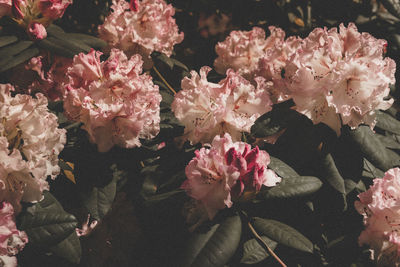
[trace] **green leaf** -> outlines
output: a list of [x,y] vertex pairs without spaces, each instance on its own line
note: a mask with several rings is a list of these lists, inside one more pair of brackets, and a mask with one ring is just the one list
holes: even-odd
[[345,189],[344,180],[337,168],[334,160],[331,154],[327,154],[322,160],[322,164],[323,168],[321,170],[323,176],[328,183],[334,188],[338,191],[343,194],[345,194]]
[[275,106],[273,110],[259,117],[251,128],[251,134],[255,137],[263,137],[270,136],[277,133],[288,126],[293,120],[302,115],[286,106],[280,107],[282,106]]
[[280,244],[297,249],[298,250],[310,253],[313,253],[313,246],[312,242],[296,230],[293,228],[283,223],[274,220],[266,219],[255,217],[253,224],[255,229],[259,234],[264,235]]
[[0,58],[11,56],[18,54],[30,47],[33,43],[32,41],[20,41],[20,42],[4,47],[0,49]]
[[79,39],[70,38],[72,37],[61,30],[63,29],[54,29],[53,27],[49,27],[48,30],[49,35],[47,36],[51,37],[52,36],[59,40],[63,42],[62,46],[67,47],[71,50],[73,51],[86,52],[86,53],[90,51],[91,47]]
[[189,267],[201,267],[208,266],[206,267],[222,266],[229,261],[229,260],[235,252],[239,244],[241,234],[242,226],[240,217],[237,214],[226,218],[220,223],[214,225],[210,228],[205,229],[199,228],[192,234],[185,245],[184,250],[181,254],[182,258],[178,260],[180,263],[176,266]]
[[366,159],[364,157],[363,162],[364,163],[363,166],[362,177],[370,178],[374,179],[378,177],[382,177],[384,176],[384,172],[381,170],[377,168],[370,162]]
[[50,249],[51,252],[60,257],[65,259],[74,264],[79,264],[82,253],[82,250],[79,238],[76,234],[75,230],[72,234],[71,234],[65,239],[59,243],[52,247]]
[[107,44],[107,43],[101,39],[96,37],[84,34],[78,33],[67,33],[66,35],[70,38],[75,40],[79,40],[83,42],[87,45],[95,49],[100,49],[108,45]]
[[174,61],[169,57],[163,53],[154,53],[155,55],[154,57],[158,60],[164,63],[172,70],[174,66]]
[[96,187],[92,188],[91,192],[82,194],[83,198],[83,204],[88,210],[91,215],[91,217],[97,220],[101,220],[107,213],[110,209],[114,200],[116,193],[117,183],[117,179],[114,178],[110,183],[103,187]]
[[400,143],[399,143],[391,137],[378,134],[376,134],[376,136],[385,147],[387,148],[400,150]]
[[49,192],[44,195],[44,200],[34,205],[28,210],[20,214],[19,217],[20,224],[19,229],[26,231],[29,238],[29,241],[32,245],[40,247],[48,247],[56,244],[67,238],[72,233],[74,233],[78,222],[74,216],[64,211],[61,205]]
[[258,195],[259,196],[266,200],[269,199],[285,199],[290,198],[301,197],[306,196],[315,192],[319,190],[322,185],[322,183],[318,178],[309,176],[299,176],[295,178],[282,178],[282,181],[276,186],[270,188],[264,187],[262,189]]
[[42,40],[36,43],[41,48],[48,50],[53,53],[66,57],[72,58],[80,52],[70,50],[69,48],[64,46],[60,40],[54,37],[49,37],[47,38]]
[[179,61],[173,58],[170,58],[174,64],[176,66],[177,66],[182,69],[186,71],[189,71],[189,69],[186,65]]
[[376,118],[377,122],[375,127],[377,127],[384,130],[400,135],[400,121],[399,121],[390,115],[384,112],[380,111],[376,111]]
[[[243,246],[243,256],[240,262],[246,264],[255,264],[260,262],[267,258],[269,255],[267,251],[265,250],[264,246],[259,243],[259,241],[254,238],[245,242]],[[275,249],[278,243],[274,241],[265,236],[261,236],[261,237],[271,250]]]
[[400,156],[393,151],[386,148],[382,143],[376,136],[369,127],[365,126],[360,126],[355,130],[351,130],[349,133],[352,139],[359,147],[361,151],[364,155],[372,164],[385,171],[397,165],[400,165]]
[[0,39],[0,47],[3,47],[10,44],[14,43],[19,40],[18,39],[16,36],[1,36]]
[[36,48],[30,48],[25,50],[19,54],[15,56],[10,58],[5,64],[5,66],[1,65],[0,70],[0,72],[2,72],[12,68],[22,63],[39,54],[39,50]]
[[299,176],[298,173],[285,163],[279,159],[274,157],[270,157],[270,164],[267,166],[278,174],[277,175],[283,178],[295,178]]

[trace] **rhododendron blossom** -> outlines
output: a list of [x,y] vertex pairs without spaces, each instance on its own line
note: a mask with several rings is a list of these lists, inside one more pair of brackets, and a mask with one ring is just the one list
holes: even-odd
[[154,85],[150,76],[146,74],[141,74],[143,62],[139,54],[132,56],[129,60],[122,51],[112,49],[109,59],[101,63],[100,58],[101,53],[93,50],[87,55],[82,53],[74,57],[72,66],[68,70],[69,81],[64,104],[65,113],[70,119],[83,122],[83,127],[88,133],[91,141],[97,144],[99,151],[104,152],[116,145],[127,148],[137,147],[141,145],[139,138],[149,139],[155,137],[159,132],[161,96],[159,92],[158,86]]
[[17,229],[14,219],[14,213],[13,208],[11,204],[6,202],[1,202],[0,205],[0,262],[1,266],[17,266],[17,262],[14,256],[23,249],[28,240],[26,233]]
[[34,40],[40,40],[48,36],[45,27],[51,24],[52,21],[62,17],[66,9],[72,2],[72,0],[13,0],[11,1],[4,1],[0,2],[0,16],[5,15],[9,15],[21,26],[25,28],[29,36]]
[[143,57],[144,63],[144,68],[149,68],[152,64],[150,54],[154,51],[162,52],[169,56],[171,55],[174,45],[183,41],[183,33],[178,33],[178,27],[173,16],[175,11],[172,5],[168,4],[163,0],[148,0],[138,1],[134,8],[130,9],[130,4],[124,0],[113,0],[113,4],[110,8],[114,11],[105,19],[104,24],[98,27],[99,36],[109,44],[109,48],[117,48],[124,51],[129,56],[135,54],[139,54]]
[[224,133],[229,133],[232,137],[234,141],[240,140],[242,132],[249,132],[256,119],[263,114],[271,110],[272,103],[269,98],[268,89],[272,84],[266,83],[262,77],[256,79],[257,85],[255,86],[231,69],[227,70],[227,77],[216,84],[207,81],[207,73],[212,69],[208,67],[202,67],[200,71],[200,75],[193,71],[191,73],[191,78],[184,77],[181,86],[183,90],[177,93],[171,107],[176,117],[185,125],[185,137],[193,143],[209,143],[216,135],[220,135]]
[[268,153],[257,148],[251,149],[250,145],[243,142],[232,142],[232,138],[228,133],[222,137],[216,136],[212,142],[210,148],[203,148],[195,151],[196,156],[190,161],[185,170],[187,180],[182,184],[181,188],[185,189],[189,196],[199,201],[205,208],[210,219],[214,217],[218,211],[226,207],[230,208],[235,200],[239,200],[243,196],[244,192],[257,192],[261,190],[262,185],[272,187],[282,180],[271,170],[266,168],[270,162]]
[[66,74],[67,70],[72,64],[72,59],[55,55],[43,54],[41,55],[30,59],[27,64],[16,67],[10,79],[15,86],[18,92],[31,94],[39,92],[44,94],[49,100],[56,101],[62,100],[65,94],[65,85],[69,80]]
[[34,99],[31,96],[18,94],[14,97],[11,96],[11,91],[15,89],[10,85],[0,85],[0,114],[2,129],[2,136],[6,136],[12,148],[20,150],[24,157],[33,176],[40,181],[44,188],[46,185],[45,179],[49,176],[54,179],[60,172],[58,164],[58,156],[63,148],[66,141],[66,130],[58,128],[57,116],[49,112],[47,106],[48,102],[45,95],[38,93]]
[[372,256],[377,262],[379,266],[400,266],[400,188],[400,168],[395,168],[387,171],[382,179],[378,178],[374,179],[374,184],[365,192],[358,195],[360,201],[355,201],[355,207],[359,213],[363,215],[364,219],[365,230],[360,234],[359,241],[360,245],[366,244],[370,246],[372,251]]
[[392,99],[386,100],[390,90],[388,85],[394,83],[395,62],[389,58],[383,58],[386,41],[377,39],[366,33],[359,33],[355,25],[350,23],[346,29],[343,24],[339,26],[340,32],[335,28],[329,30],[320,28],[315,29],[302,42],[296,52],[287,62],[284,70],[285,84],[290,95],[296,104],[296,109],[307,116],[315,123],[323,122],[331,127],[339,136],[342,123],[354,128],[363,123],[368,124],[373,128],[375,124],[375,109],[388,109],[394,103]]

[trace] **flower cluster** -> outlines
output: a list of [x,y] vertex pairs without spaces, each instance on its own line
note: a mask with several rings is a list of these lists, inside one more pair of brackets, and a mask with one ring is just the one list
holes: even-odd
[[233,201],[238,200],[247,192],[255,193],[261,190],[262,185],[272,187],[282,180],[271,170],[266,168],[270,161],[268,153],[257,148],[251,149],[250,145],[243,142],[232,142],[232,138],[228,133],[222,137],[216,136],[211,144],[211,148],[202,148],[194,153],[197,155],[190,161],[185,170],[187,180],[182,184],[181,188],[185,189],[189,196],[195,199],[204,206],[209,218],[212,219],[219,210],[232,206]]
[[391,58],[383,58],[386,41],[377,39],[366,33],[359,33],[354,24],[349,24],[347,28],[342,23],[339,33],[336,28],[328,29],[316,28],[302,42],[300,47],[285,68],[285,83],[288,91],[296,105],[296,109],[307,116],[315,123],[323,122],[340,134],[341,123],[354,128],[362,123],[369,124],[373,129],[375,122],[375,109],[388,109],[394,100],[385,100],[389,93],[389,84],[394,83],[395,63]]
[[355,201],[355,207],[359,213],[363,215],[366,228],[361,234],[359,238],[360,245],[366,244],[370,245],[372,252],[372,257],[378,262],[378,266],[400,266],[400,260],[400,185],[400,168],[395,168],[387,171],[382,179],[378,178],[374,179],[374,184],[365,192],[358,195],[360,201]]
[[100,25],[98,29],[100,38],[104,40],[109,44],[109,48],[117,48],[124,51],[129,56],[135,54],[139,54],[143,57],[145,70],[150,68],[152,64],[150,54],[154,51],[162,52],[169,56],[171,55],[174,45],[183,41],[183,33],[178,33],[178,28],[173,17],[175,11],[172,5],[167,5],[164,0],[152,0],[134,1],[135,5],[131,5],[124,0],[114,0],[111,7],[113,11],[105,20],[103,25]]
[[256,119],[263,114],[271,110],[272,103],[269,98],[268,89],[272,84],[266,83],[262,77],[258,78],[256,87],[233,70],[229,69],[226,73],[227,77],[218,83],[212,83],[207,81],[207,73],[211,70],[208,66],[200,69],[200,75],[193,71],[191,73],[191,78],[184,77],[181,84],[182,90],[176,95],[172,105],[172,110],[177,118],[185,125],[185,137],[193,143],[207,143],[211,142],[214,136],[229,133],[235,141],[240,140],[242,132],[249,132]]
[[292,98],[296,105],[296,110],[310,118],[316,124],[321,122],[329,125],[339,136],[341,125],[348,125],[353,128],[363,123],[370,125],[372,129],[375,124],[375,109],[388,109],[394,103],[392,99],[386,99],[389,93],[389,84],[394,84],[395,63],[391,58],[384,58],[386,41],[375,38],[367,33],[360,33],[354,24],[350,23],[347,28],[343,24],[337,29],[316,28],[304,39],[290,37],[284,40],[284,33],[281,29],[270,27],[271,35],[266,39],[263,29],[256,28],[248,32],[234,32],[223,42],[216,46],[218,57],[215,62],[216,69],[220,72],[227,68],[234,68],[251,80],[260,75],[273,84],[269,92],[274,103],[279,102]]
[[0,17],[7,15],[13,18],[20,25],[25,28],[30,37],[35,40],[40,40],[46,38],[47,35],[46,28],[52,21],[62,17],[66,9],[72,2],[72,0],[4,0],[0,0]]
[[66,141],[66,130],[58,128],[57,117],[48,110],[47,105],[48,101],[42,94],[38,93],[35,99],[28,95],[21,95],[11,96],[11,92],[14,88],[10,85],[0,85],[0,117],[2,120],[0,123],[0,152],[2,161],[0,163],[0,182],[3,184],[1,192],[1,200],[6,200],[12,203],[17,212],[19,209],[19,201],[35,202],[41,200],[43,190],[48,188],[46,177],[56,178],[60,171],[58,164],[58,156],[63,148]]
[[0,205],[0,262],[2,266],[17,267],[17,260],[14,256],[23,249],[28,240],[26,233],[17,229],[14,219],[14,212],[13,208],[11,204],[6,202],[1,202]]
[[115,145],[127,148],[137,147],[141,145],[139,138],[151,139],[159,133],[161,94],[160,96],[158,86],[154,85],[150,76],[146,74],[141,74],[143,62],[139,54],[132,56],[129,60],[122,51],[113,49],[108,60],[100,62],[100,52],[93,50],[86,55],[82,53],[74,57],[72,66],[68,70],[67,74],[69,78],[64,104],[65,113],[72,120],[83,122],[83,127],[88,133],[91,141],[97,144],[99,151],[106,152]]
[[68,69],[72,64],[72,59],[67,58],[55,55],[53,56],[43,54],[37,57],[34,57],[29,60],[27,64],[18,66],[13,73],[10,79],[16,87],[18,92],[31,94],[39,92],[44,94],[49,100],[54,101],[62,100],[65,94],[65,85],[68,81],[68,77],[65,75]]

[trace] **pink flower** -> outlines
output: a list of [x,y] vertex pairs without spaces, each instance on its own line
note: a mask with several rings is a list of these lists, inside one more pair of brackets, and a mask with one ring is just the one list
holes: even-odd
[[46,177],[56,178],[60,171],[58,164],[58,156],[63,148],[66,141],[66,130],[58,128],[57,116],[49,112],[47,107],[48,101],[41,93],[36,94],[36,98],[32,98],[31,96],[18,94],[14,97],[11,96],[11,91],[15,89],[10,85],[0,85],[0,117],[3,119],[0,125],[2,125],[2,136],[6,136],[12,148],[17,149],[24,155],[30,171],[40,185],[42,190],[47,187]]
[[139,138],[148,139],[154,138],[159,133],[160,114],[159,116],[161,96],[159,93],[158,86],[154,85],[150,76],[146,74],[141,74],[143,64],[140,55],[135,55],[128,59],[122,51],[113,49],[107,61],[101,62],[99,57],[102,53],[92,50],[87,56],[82,53],[74,57],[73,63],[66,74],[70,77],[64,102],[65,113],[70,119],[83,122],[83,127],[88,133],[91,141],[97,144],[99,151],[104,152],[116,145],[126,148],[136,147],[141,145]]
[[39,0],[38,6],[43,16],[47,17],[53,20],[55,20],[62,17],[67,7],[71,4],[72,4],[72,0]]
[[243,142],[237,142],[233,143],[229,134],[225,134],[224,137],[216,136],[212,142],[210,148],[202,148],[195,151],[196,157],[190,161],[185,170],[186,175],[188,179],[182,184],[181,188],[185,189],[188,195],[197,200],[206,210],[209,218],[212,219],[219,210],[232,206],[232,200],[238,200],[245,192],[258,192],[262,185],[269,186],[274,186],[282,180],[272,170],[268,170],[267,166],[270,162],[268,153],[264,151],[260,151],[257,147],[252,150],[250,145]]
[[[13,208],[11,204],[6,202],[1,202],[0,205],[0,256],[15,256],[17,254],[23,249],[28,240],[26,233],[17,229],[14,219],[14,212]],[[6,262],[8,261],[12,262],[14,261],[6,258]],[[15,265],[4,265],[7,266],[17,266]],[[4,258],[0,258],[3,260]]]
[[99,26],[99,36],[109,44],[109,48],[117,48],[124,51],[129,56],[136,54],[140,54],[145,62],[144,66],[147,70],[152,64],[150,54],[154,51],[162,52],[169,56],[171,55],[174,45],[183,41],[183,33],[178,33],[178,28],[173,17],[175,11],[172,5],[167,5],[164,0],[145,0],[141,1],[135,6],[137,10],[130,10],[130,4],[124,0],[113,0],[113,4],[111,7],[113,11],[105,20],[104,24]]
[[[8,9],[9,6],[0,4],[0,17],[2,12],[3,13],[12,17],[20,26],[25,28],[29,36],[34,40],[40,40],[46,38],[47,34],[45,28],[49,25],[55,20],[62,17],[64,13],[66,8],[72,3],[72,0],[12,0],[11,13]],[[5,3],[8,4],[11,0]]]
[[257,83],[256,87],[242,77],[231,69],[227,71],[227,77],[216,84],[207,81],[207,74],[211,69],[208,67],[202,67],[200,71],[200,75],[193,71],[191,73],[191,78],[183,78],[181,87],[184,89],[177,93],[171,107],[175,115],[185,126],[185,137],[193,143],[206,143],[211,142],[216,135],[220,135],[224,133],[229,133],[235,141],[240,140],[241,136],[241,132],[250,132],[250,128],[258,117],[272,109],[268,93],[268,89],[272,84],[266,83],[263,78],[256,79]]
[[41,40],[47,37],[47,32],[45,28],[42,24],[36,22],[32,22],[28,25],[27,32],[31,39],[36,40]]
[[362,193],[358,196],[360,200],[355,202],[355,207],[360,214],[364,217],[365,230],[360,234],[359,241],[359,245],[368,244],[371,248],[372,252],[372,256],[377,262],[378,266],[400,266],[400,260],[400,210],[400,168],[395,168],[387,171],[382,179],[378,178],[374,179],[374,183],[367,191]]
[[355,25],[350,23],[348,27],[340,26],[340,32],[335,28],[329,30],[318,28],[312,31],[308,37],[303,40],[301,45],[288,61],[285,68],[284,81],[290,95],[296,104],[296,109],[308,117],[315,123],[323,122],[332,128],[339,136],[342,123],[354,128],[363,123],[368,124],[373,128],[375,124],[375,109],[388,109],[394,100],[385,100],[389,93],[389,84],[394,83],[395,63],[392,59],[383,57],[386,41],[377,39],[366,33],[359,33]]
[[268,46],[272,46],[276,39],[283,39],[284,33],[281,29],[279,34],[267,40],[265,38],[265,34],[264,30],[258,27],[254,27],[251,31],[232,31],[225,41],[217,43],[215,49],[218,56],[214,63],[215,69],[218,73],[223,74],[225,73],[227,69],[231,68],[247,79],[251,80],[258,66],[258,59],[263,56]]
[[0,0],[0,18],[4,16],[11,16],[12,0]]

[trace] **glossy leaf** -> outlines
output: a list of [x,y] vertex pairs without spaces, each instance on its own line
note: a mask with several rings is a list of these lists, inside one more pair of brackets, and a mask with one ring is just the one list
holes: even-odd
[[188,267],[201,267],[208,266],[206,267],[223,266],[230,259],[238,247],[241,235],[242,224],[239,216],[236,215],[225,218],[221,223],[215,224],[210,228],[204,229],[197,229],[188,240],[183,251],[179,254],[182,256],[177,266]]
[[[260,262],[267,258],[269,255],[265,248],[264,247],[259,241],[254,238],[247,241],[243,244],[243,256],[240,262],[246,264],[255,264]],[[260,236],[263,240],[268,246],[270,248],[273,250],[276,248],[277,244],[278,243],[274,241],[265,236]]]
[[269,169],[271,169],[276,172],[277,175],[283,178],[294,178],[299,176],[295,170],[293,169],[288,165],[279,159],[274,157],[270,157],[270,163],[268,166]]
[[322,185],[322,182],[318,178],[309,176],[297,176],[299,177],[287,178],[283,178],[281,182],[276,186],[269,188],[264,186],[259,195],[262,199],[285,199],[290,198],[301,197],[309,195],[319,190]]
[[324,179],[334,188],[339,192],[343,194],[345,194],[345,189],[344,180],[337,168],[334,160],[331,154],[327,154],[321,161],[322,166],[321,167],[321,171]]
[[26,61],[39,54],[39,50],[37,48],[33,47],[34,48],[29,48],[23,51],[19,54],[12,57],[3,65],[2,63],[0,67],[0,72],[2,72],[12,68]]
[[283,223],[274,220],[266,219],[255,217],[253,223],[253,225],[258,234],[267,236],[269,238],[283,245],[294,248],[301,251],[311,253],[313,252],[313,246],[312,242],[303,235],[293,228]]
[[70,234],[67,238],[62,241],[54,246],[50,248],[50,251],[54,253],[56,255],[67,260],[72,263],[77,264],[81,261],[80,260],[82,254],[82,250],[79,238],[74,231],[74,232]]

